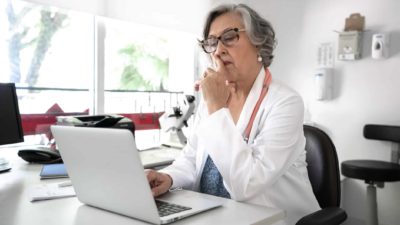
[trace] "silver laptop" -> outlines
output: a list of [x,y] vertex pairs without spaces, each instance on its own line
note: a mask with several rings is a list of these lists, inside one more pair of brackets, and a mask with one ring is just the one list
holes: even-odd
[[[210,209],[220,206],[222,201],[215,201],[210,199],[210,196],[203,194],[199,195],[196,193],[195,197],[189,197],[184,191],[181,197],[179,191],[167,194],[165,199],[174,200],[178,203],[162,201],[153,198],[150,187],[146,178],[133,135],[129,130],[123,129],[78,127],[68,126],[52,126],[51,129],[54,136],[63,160],[79,201],[86,204],[155,224],[162,224],[169,223],[188,216]],[[157,208],[166,206],[168,210],[162,209],[162,214]],[[168,195],[176,195],[169,198]]]

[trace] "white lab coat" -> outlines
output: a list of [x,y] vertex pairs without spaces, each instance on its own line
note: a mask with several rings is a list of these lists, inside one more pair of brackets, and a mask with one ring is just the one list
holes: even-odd
[[289,225],[294,224],[303,216],[320,209],[311,187],[307,172],[305,157],[305,138],[303,132],[303,115],[304,107],[301,97],[293,90],[273,80],[255,118],[249,139],[248,144],[244,141],[243,135],[254,107],[260,95],[265,74],[262,68],[250,92],[236,125],[230,114],[229,109],[223,108],[208,116],[207,106],[202,101],[197,111],[194,127],[182,154],[175,161],[172,165],[161,171],[167,173],[173,178],[173,187],[181,187],[194,190],[199,190],[201,175],[208,153],[223,177],[225,187],[230,194],[232,199],[262,205],[283,209],[286,213],[285,223]]

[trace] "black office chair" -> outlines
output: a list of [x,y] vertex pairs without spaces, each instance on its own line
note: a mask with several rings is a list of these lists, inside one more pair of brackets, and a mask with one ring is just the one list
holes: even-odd
[[365,125],[363,132],[365,138],[369,139],[389,141],[395,142],[397,144],[397,148],[392,148],[392,162],[373,160],[350,160],[342,162],[341,166],[342,174],[347,177],[364,180],[368,185],[367,188],[367,224],[372,225],[378,225],[377,206],[376,191],[376,187],[383,188],[385,182],[391,182],[400,181],[400,170],[399,159],[400,149],[398,144],[400,143],[400,126],[374,125]]
[[339,165],[335,147],[333,143],[327,134],[321,130],[315,127],[307,125],[304,125],[304,133],[306,140],[306,160],[308,165],[307,168],[310,181],[315,195],[321,208],[321,210],[305,216],[298,221],[295,225],[339,225],[347,219],[347,214],[343,209],[339,208],[341,195],[340,180]]

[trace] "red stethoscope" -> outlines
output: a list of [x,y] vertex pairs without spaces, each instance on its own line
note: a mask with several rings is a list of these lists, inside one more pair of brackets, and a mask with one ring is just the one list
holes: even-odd
[[254,121],[256,115],[263,100],[268,92],[269,86],[272,80],[272,77],[270,72],[267,67],[267,69],[265,69],[265,76],[261,92],[256,104],[251,115],[249,122],[245,130],[245,135],[244,139],[247,143],[250,135],[250,134]]

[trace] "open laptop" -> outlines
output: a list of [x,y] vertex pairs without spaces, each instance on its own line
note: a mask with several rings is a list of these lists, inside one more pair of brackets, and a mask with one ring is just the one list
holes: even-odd
[[[169,223],[188,216],[210,209],[221,206],[221,202],[211,200],[208,195],[196,193],[195,197],[181,196],[179,191],[166,194],[166,196],[172,194],[177,196],[168,199],[178,200],[178,203],[172,203],[174,208],[163,212],[171,213],[173,210],[178,212],[167,215],[161,215],[162,213],[157,210],[157,205],[165,205],[167,201],[160,201],[153,198],[135,142],[133,135],[129,130],[123,129],[81,127],[65,126],[52,126],[51,129],[54,136],[63,160],[79,201],[86,204],[155,224],[162,224]],[[177,207],[174,205],[181,205]]]

